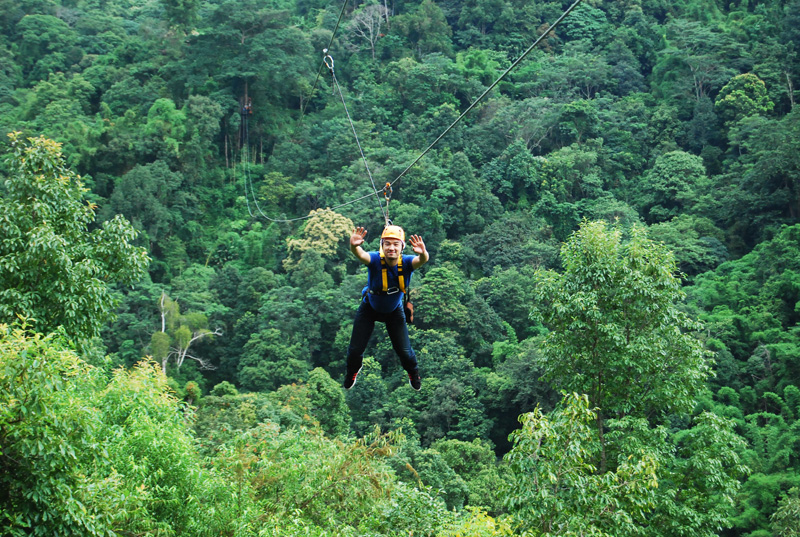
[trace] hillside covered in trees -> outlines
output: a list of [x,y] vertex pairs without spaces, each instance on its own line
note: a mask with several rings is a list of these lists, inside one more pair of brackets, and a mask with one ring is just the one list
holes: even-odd
[[[527,0],[0,0],[0,129],[3,135],[0,196],[0,535],[430,536],[800,537],[800,106],[800,0],[584,0],[554,29],[550,26],[573,3]],[[374,333],[357,386],[344,392],[345,352],[367,272],[347,249],[353,227],[367,227],[369,248],[376,250],[386,211],[393,222],[424,238],[432,258],[411,282],[416,321],[409,329],[422,374],[422,391],[411,390],[381,325]],[[540,36],[542,42],[437,143],[418,158]]]

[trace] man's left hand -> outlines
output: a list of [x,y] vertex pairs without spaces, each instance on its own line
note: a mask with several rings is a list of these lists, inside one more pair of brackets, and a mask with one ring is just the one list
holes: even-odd
[[409,238],[409,242],[414,252],[421,255],[427,253],[426,247],[423,240],[421,236],[417,235],[411,235]]

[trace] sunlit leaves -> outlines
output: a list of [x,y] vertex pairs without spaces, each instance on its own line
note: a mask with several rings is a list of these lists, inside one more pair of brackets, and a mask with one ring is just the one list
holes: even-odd
[[657,416],[664,411],[688,411],[710,372],[707,352],[691,333],[700,326],[675,307],[683,297],[672,254],[663,247],[647,239],[644,229],[634,228],[628,241],[623,241],[621,230],[601,222],[585,222],[579,231],[572,235],[562,250],[563,274],[544,270],[537,275],[535,315],[551,330],[543,346],[545,377],[563,388],[589,394],[590,402],[609,415]]
[[774,105],[769,99],[764,82],[757,76],[751,73],[745,73],[734,77],[721,89],[716,101],[715,105],[723,119],[732,122],[748,116],[765,114],[773,109]]
[[623,448],[614,472],[598,472],[595,462],[602,447],[592,425],[597,418],[596,411],[590,409],[588,397],[565,393],[561,405],[547,416],[538,408],[519,417],[523,427],[512,434],[514,446],[505,458],[513,471],[513,478],[506,488],[506,503],[517,522],[535,535],[629,535],[638,533],[635,528],[646,520],[646,515],[655,505],[655,495],[658,484],[656,455],[647,448],[631,451]]
[[90,233],[87,229],[94,220],[95,206],[82,200],[84,191],[79,178],[66,167],[58,144],[44,138],[37,138],[24,141],[16,134],[11,134],[12,154],[8,161],[11,172],[5,184],[5,194],[0,201],[0,302],[0,317],[11,321],[17,314],[35,320],[37,330],[48,331],[62,325],[71,336],[81,339],[97,336],[102,325],[112,314],[114,305],[107,286],[111,282],[132,283],[141,278],[149,261],[144,250],[131,245],[136,233],[122,217],[108,221]]
[[351,233],[354,228],[354,224],[350,219],[330,210],[320,210],[311,211],[311,216],[306,223],[300,239],[287,239],[287,248],[289,255],[284,262],[284,269],[291,270],[296,266],[302,254],[308,250],[313,250],[321,256],[327,258],[335,257],[336,259],[343,260],[346,247],[343,239]]
[[[86,404],[86,392],[91,390],[97,374],[65,346],[62,338],[28,334],[26,329],[0,324],[0,445],[0,524],[12,535],[24,535],[29,530],[35,528],[33,535],[61,534],[66,535],[105,535],[109,528],[110,514],[97,504],[97,485],[85,473],[92,461],[93,446],[97,441],[97,411]],[[108,482],[106,494],[112,493],[113,485]]]

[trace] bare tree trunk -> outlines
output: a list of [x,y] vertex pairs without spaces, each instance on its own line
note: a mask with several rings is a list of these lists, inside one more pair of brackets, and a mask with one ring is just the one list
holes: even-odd
[[219,336],[223,334],[222,330],[220,328],[216,328],[213,332],[206,330],[202,330],[196,331],[192,334],[192,338],[188,341],[185,347],[173,347],[173,352],[176,356],[176,370],[179,370],[187,357],[193,359],[200,365],[201,369],[216,369],[207,360],[188,354],[189,349],[194,342],[207,336]]
[[161,331],[163,334],[166,330],[166,316],[165,305],[166,293],[162,292],[160,303],[161,323]]
[[375,4],[367,6],[355,14],[351,22],[351,29],[355,35],[361,38],[368,43],[370,48],[372,59],[375,60],[375,45],[381,34],[380,31],[385,18],[388,17],[385,6]]
[[786,80],[787,80],[788,92],[790,100],[790,107],[792,110],[795,104],[794,99],[794,94],[793,85],[788,72],[785,72]]

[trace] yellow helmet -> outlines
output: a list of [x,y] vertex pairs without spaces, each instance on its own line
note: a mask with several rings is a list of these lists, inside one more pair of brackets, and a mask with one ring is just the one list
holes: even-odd
[[399,226],[393,225],[389,225],[384,228],[381,236],[381,240],[389,238],[394,239],[400,240],[405,245],[405,235],[404,230]]

